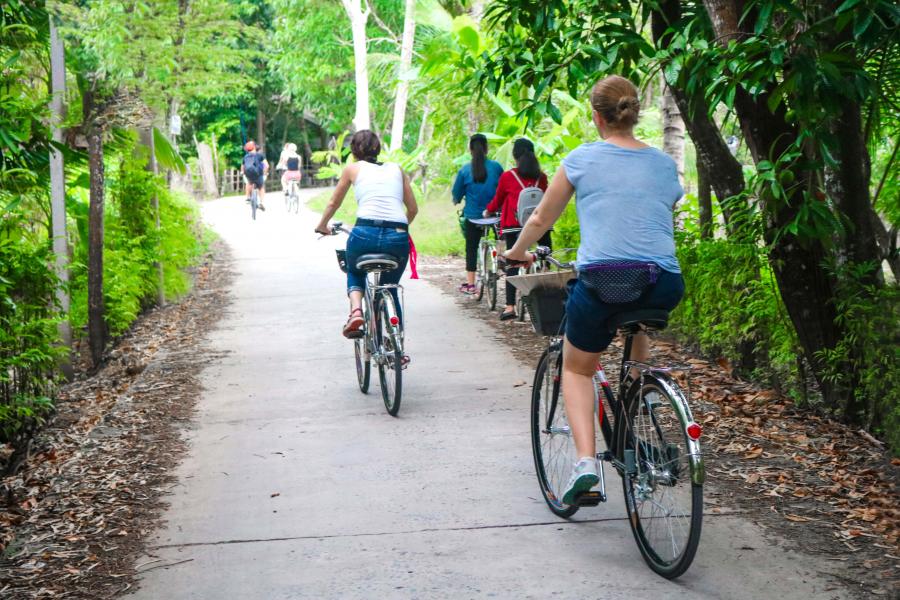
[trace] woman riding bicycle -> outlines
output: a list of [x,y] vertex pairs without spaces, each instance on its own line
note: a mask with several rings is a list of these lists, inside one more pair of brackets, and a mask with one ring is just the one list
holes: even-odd
[[300,181],[302,177],[301,170],[301,158],[297,152],[297,148],[296,144],[288,142],[284,147],[279,158],[278,164],[276,166],[276,171],[283,172],[281,176],[281,185],[286,197],[289,193],[288,181]]
[[[324,235],[330,234],[328,222],[341,205],[351,185],[358,205],[356,222],[347,241],[346,254],[348,271],[347,287],[350,304],[350,314],[343,328],[343,336],[352,339],[363,337],[363,323],[362,300],[366,284],[366,273],[355,268],[359,256],[370,253],[386,253],[398,258],[399,268],[381,273],[380,283],[395,284],[399,282],[408,262],[410,245],[408,226],[416,216],[418,208],[408,177],[397,164],[376,162],[382,147],[376,134],[369,130],[359,130],[351,139],[351,152],[356,161],[344,168],[331,199],[325,209],[315,231]],[[392,291],[396,301],[396,289]]]
[[[674,205],[684,195],[674,161],[664,153],[636,139],[633,132],[639,113],[638,90],[629,80],[611,75],[598,82],[591,93],[593,121],[603,141],[583,144],[570,153],[563,161],[541,202],[528,221],[517,242],[505,255],[508,260],[529,263],[534,259],[526,251],[559,217],[574,192],[581,236],[576,265],[581,275],[575,282],[570,282],[563,354],[563,390],[566,411],[579,458],[563,494],[562,503],[572,504],[575,498],[598,483],[593,412],[595,391],[593,378],[601,351],[607,348],[615,334],[608,331],[607,320],[612,314],[639,309],[674,309],[684,293],[684,284],[675,252],[673,215]],[[624,274],[650,264],[659,268],[656,282],[649,284],[635,301],[619,304],[605,303],[583,275],[600,272],[596,267]],[[631,359],[643,361],[649,357],[649,342],[645,334],[635,336]]]
[[475,279],[477,264],[477,252],[483,231],[481,227],[472,223],[470,219],[480,219],[485,208],[494,195],[503,169],[499,163],[487,158],[487,138],[481,134],[474,134],[469,141],[469,148],[471,156],[471,162],[463,166],[458,172],[452,190],[453,204],[458,204],[465,198],[463,213],[464,220],[464,233],[466,244],[466,281],[460,285],[459,291],[465,294],[474,294],[476,290]]
[[[519,236],[519,231],[522,226],[518,220],[517,213],[519,193],[532,186],[547,191],[547,177],[541,170],[531,141],[525,138],[519,138],[514,142],[512,153],[517,166],[503,173],[499,180],[495,196],[485,209],[485,216],[500,211],[501,215],[500,223],[502,235],[507,248],[512,248]],[[506,279],[506,306],[499,316],[500,320],[509,320],[517,317],[515,310],[516,298],[516,288]],[[538,242],[544,246],[551,246],[550,235],[548,230]],[[506,271],[507,277],[519,274],[519,267],[508,267]]]

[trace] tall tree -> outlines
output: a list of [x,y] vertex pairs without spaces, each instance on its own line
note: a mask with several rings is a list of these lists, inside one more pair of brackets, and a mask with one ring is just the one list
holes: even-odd
[[355,92],[355,114],[353,123],[356,130],[371,129],[369,98],[368,57],[368,41],[366,27],[371,11],[367,0],[340,0],[350,21],[354,54]]
[[404,26],[401,47],[396,96],[395,100],[392,124],[390,151],[400,150],[402,146],[410,82],[409,77],[411,68],[416,25],[416,0],[405,0]]

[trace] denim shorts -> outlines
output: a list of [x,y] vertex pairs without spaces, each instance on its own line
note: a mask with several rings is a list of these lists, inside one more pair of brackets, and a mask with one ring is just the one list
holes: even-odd
[[680,273],[661,271],[655,284],[651,285],[636,301],[619,304],[609,304],[601,301],[595,291],[579,280],[569,281],[569,295],[566,304],[566,321],[565,334],[570,343],[580,350],[596,354],[606,349],[617,334],[608,331],[607,322],[612,315],[623,312],[642,309],[661,309],[670,311],[675,308],[683,297],[685,287],[683,278]]
[[380,280],[382,284],[398,284],[409,260],[409,237],[407,231],[397,228],[355,225],[351,231],[346,248],[346,257],[348,269],[347,280],[347,291],[364,291],[366,284],[366,273],[357,269],[355,265],[361,255],[371,253],[385,253],[395,256],[400,263],[397,269],[381,273]]

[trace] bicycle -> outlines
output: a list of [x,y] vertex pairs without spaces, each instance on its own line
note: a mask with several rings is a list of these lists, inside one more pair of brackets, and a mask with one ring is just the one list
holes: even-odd
[[288,192],[285,197],[285,207],[287,212],[294,212],[295,214],[299,212],[299,181],[291,179],[288,183]]
[[[403,287],[398,284],[380,284],[380,273],[398,268],[400,262],[395,256],[379,253],[370,253],[358,257],[355,267],[367,273],[366,288],[363,297],[363,336],[354,340],[354,350],[358,387],[364,395],[369,390],[372,361],[377,366],[383,401],[389,415],[397,416],[401,404],[402,388],[402,374],[407,362],[404,352],[404,330],[401,317],[403,306]],[[343,272],[347,272],[346,249],[337,250],[338,262]],[[341,222],[335,222],[330,226],[331,236],[341,232],[349,234]],[[396,292],[401,311],[399,312],[392,290]]]
[[[687,366],[661,367],[630,360],[633,338],[639,332],[665,329],[668,319],[668,311],[645,309],[614,314],[609,321],[610,331],[625,333],[625,346],[621,364],[618,394],[614,393],[602,367],[598,364],[594,381],[596,413],[606,450],[597,454],[600,480],[599,489],[579,494],[571,506],[561,503],[562,493],[572,466],[577,458],[561,395],[563,347],[561,332],[566,328],[564,313],[538,363],[532,388],[531,433],[535,468],[542,494],[550,510],[559,517],[570,518],[583,506],[594,506],[607,500],[603,464],[610,463],[622,479],[628,521],[641,554],[651,570],[666,578],[674,580],[689,568],[698,547],[702,523],[702,487],[706,476],[699,440],[702,430],[693,418],[687,397],[677,382],[674,374],[689,371]],[[538,248],[537,254],[561,269],[573,267],[555,260],[546,248]],[[637,378],[628,377],[636,371]]]
[[250,203],[252,220],[256,220],[256,216],[259,205],[258,193],[258,189],[256,183],[251,183],[251,188]]
[[489,217],[481,219],[469,219],[473,224],[482,228],[483,233],[479,242],[477,258],[475,300],[480,302],[483,297],[486,288],[488,295],[488,307],[491,311],[495,310],[497,301],[497,286],[499,278],[497,263],[497,232],[496,228],[500,217]]

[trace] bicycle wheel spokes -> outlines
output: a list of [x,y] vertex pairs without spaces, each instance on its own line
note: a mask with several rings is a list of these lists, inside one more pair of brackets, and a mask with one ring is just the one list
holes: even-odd
[[532,391],[532,408],[531,421],[532,443],[535,467],[542,493],[551,511],[562,517],[569,517],[577,511],[579,507],[566,505],[561,502],[562,494],[576,456],[574,441],[567,419],[560,386],[560,352],[556,350],[548,350],[543,354],[537,368]]
[[652,380],[643,385],[639,393],[637,385],[629,398],[626,438],[624,448],[634,454],[634,469],[623,478],[626,502],[632,528],[640,549],[647,563],[654,571],[668,578],[677,577],[689,567],[695,553],[699,539],[702,516],[702,485],[694,483],[691,476],[691,450],[682,422],[669,395],[663,387]]
[[402,391],[402,348],[399,322],[395,324],[390,322],[397,317],[393,296],[387,292],[383,292],[378,302],[378,334],[377,338],[379,379],[383,398],[386,410],[391,416],[396,416],[399,410]]

